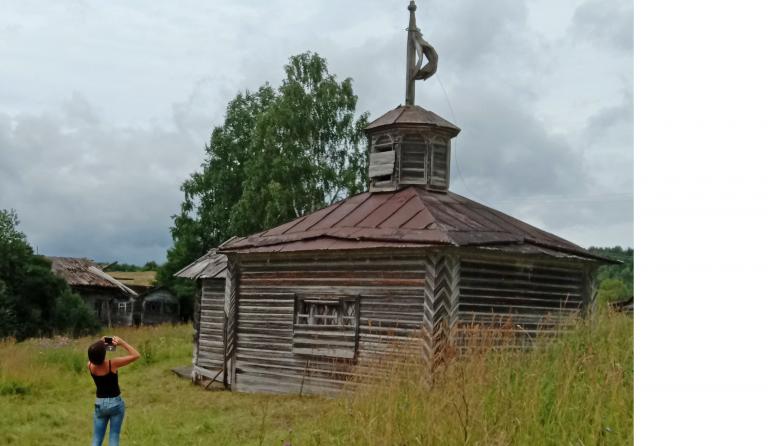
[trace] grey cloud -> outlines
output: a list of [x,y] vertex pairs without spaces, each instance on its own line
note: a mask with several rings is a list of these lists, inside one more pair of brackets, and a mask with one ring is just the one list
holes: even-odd
[[485,190],[483,194],[499,201],[508,195],[578,193],[584,190],[589,180],[579,155],[563,138],[548,132],[544,125],[529,114],[500,97],[494,98],[491,91],[484,95],[475,97],[476,103],[464,103],[469,119],[465,125],[466,129],[457,142],[457,162],[461,165],[453,167],[461,170],[467,182]]
[[633,191],[633,153],[631,149],[633,142],[634,101],[631,91],[627,91],[622,96],[621,103],[605,107],[589,118],[580,138],[580,142],[589,169],[594,177],[599,179],[603,190],[626,192]]
[[[474,2],[453,2],[442,5],[442,9],[423,27],[423,32],[437,36],[446,47],[451,49],[451,56],[467,68],[492,60],[488,56],[499,56],[498,50],[513,45],[519,49],[528,46],[523,44],[529,37],[525,31],[528,8],[525,2],[514,2],[498,0],[478,3]],[[431,24],[432,29],[425,27]],[[485,68],[481,65],[477,68]]]
[[[0,72],[0,81],[18,86],[2,93],[0,108],[0,208],[16,207],[31,241],[46,253],[142,263],[151,259],[162,261],[169,242],[170,215],[178,211],[181,182],[199,167],[211,128],[223,120],[226,104],[238,89],[255,89],[267,81],[278,84],[289,55],[312,49],[328,59],[331,71],[354,80],[360,111],[371,111],[372,119],[403,102],[406,3],[334,0],[326,2],[293,1],[251,4],[226,3],[214,8],[192,2],[184,10],[139,2],[121,9],[68,10],[66,19],[68,51],[94,71],[80,72],[70,64],[57,73],[61,57],[47,58],[49,38],[22,29],[16,39],[30,38],[31,56],[0,52],[0,57],[11,55],[45,76],[29,83],[19,63],[9,72]],[[632,208],[632,99],[631,90],[632,2],[588,0],[575,9],[570,29],[565,18],[556,36],[534,32],[527,23],[532,10],[546,17],[545,5],[533,2],[443,2],[420,0],[417,21],[426,38],[441,54],[438,76],[417,84],[416,102],[461,126],[452,174],[451,189],[583,244],[631,244]],[[77,46],[104,29],[109,20],[121,22],[104,40],[81,51]],[[582,92],[585,87],[572,79],[573,73],[590,82],[589,92],[561,98],[552,92]],[[628,80],[624,94],[600,85],[607,80],[615,87],[615,76]],[[164,30],[158,42],[132,33],[135,28],[149,34]],[[131,49],[120,53],[119,67],[110,68],[114,47]],[[80,14],[89,16],[81,30],[69,30]],[[27,6],[24,18],[42,14],[36,6]],[[589,101],[589,109],[579,116],[579,101]],[[562,118],[567,125],[554,125],[551,117]],[[546,98],[546,115],[537,111]],[[69,99],[58,105],[54,101],[66,95]],[[586,57],[594,63],[578,65]]]
[[96,111],[81,97],[75,95],[56,112],[37,115],[0,116],[0,166],[12,166],[18,175],[0,177],[0,208],[16,208],[29,239],[43,254],[93,257],[100,260],[117,260],[141,263],[151,259],[161,261],[170,242],[168,231],[171,214],[177,211],[181,196],[178,185],[200,162],[201,144],[180,130],[169,131],[157,128],[119,128],[101,123],[94,118]]
[[589,0],[578,7],[574,12],[572,24],[572,31],[577,38],[586,40],[595,44],[614,48],[623,51],[632,51],[634,46],[633,35],[633,7],[632,2],[621,2],[614,0]]

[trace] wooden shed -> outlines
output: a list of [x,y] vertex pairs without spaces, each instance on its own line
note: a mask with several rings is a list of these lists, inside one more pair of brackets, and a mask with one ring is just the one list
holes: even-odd
[[[447,345],[457,342],[461,327],[470,324],[492,325],[502,317],[528,338],[557,329],[559,325],[588,310],[593,300],[594,272],[603,259],[574,244],[503,213],[449,191],[451,142],[461,129],[440,116],[414,104],[415,80],[428,78],[436,69],[437,55],[415,26],[415,3],[410,2],[406,102],[373,121],[366,129],[369,142],[369,190],[267,231],[229,240],[218,249],[227,256],[227,284],[223,302],[224,336],[224,362],[228,383],[235,391],[293,393],[335,393],[354,375],[374,375],[382,371],[381,362],[396,350],[400,355],[421,355],[426,363],[433,363]],[[429,60],[423,67],[416,60],[417,50]]]
[[202,379],[215,380],[225,382],[224,360],[224,300],[227,260],[225,255],[217,254],[215,250],[211,250],[205,255],[175,274],[176,277],[185,278],[196,281],[197,287],[197,294],[195,302],[194,322],[195,332],[195,346],[193,356],[193,380],[197,382]]
[[171,290],[166,287],[156,287],[139,296],[138,301],[140,301],[140,325],[154,325],[164,323],[178,323],[180,320],[180,303],[178,298]]
[[134,302],[133,324],[137,326],[142,324],[144,302],[143,300],[145,295],[156,287],[156,271],[110,271],[109,268],[114,264],[107,264],[101,269],[106,273],[138,294]]
[[80,258],[52,257],[48,256],[54,273],[65,280],[73,291],[77,292],[94,311],[101,323],[109,327],[116,326],[128,326],[133,325],[133,316],[135,300],[137,293],[103,271],[91,260]]

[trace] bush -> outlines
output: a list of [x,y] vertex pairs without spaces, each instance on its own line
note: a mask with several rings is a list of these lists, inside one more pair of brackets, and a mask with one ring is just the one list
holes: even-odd
[[55,323],[56,329],[61,333],[67,333],[74,337],[79,337],[96,333],[100,328],[100,324],[92,309],[87,306],[80,296],[70,291],[66,291],[56,300]]
[[631,296],[630,291],[623,281],[616,279],[605,279],[600,285],[597,294],[596,300],[598,305],[602,305],[613,302],[621,301]]
[[31,387],[20,383],[16,381],[10,380],[12,381],[0,381],[0,396],[22,395],[26,395],[31,393]]
[[5,293],[6,290],[5,283],[0,279],[0,339],[12,337],[16,331],[16,316],[10,301]]

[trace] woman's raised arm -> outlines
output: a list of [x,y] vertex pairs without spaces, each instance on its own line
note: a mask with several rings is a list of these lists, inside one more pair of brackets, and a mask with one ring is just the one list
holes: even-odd
[[118,357],[111,360],[112,369],[116,369],[122,367],[131,363],[137,360],[141,357],[140,353],[133,347],[128,343],[120,338],[115,336],[113,339],[113,344],[116,346],[121,346],[126,349],[129,354],[125,356]]

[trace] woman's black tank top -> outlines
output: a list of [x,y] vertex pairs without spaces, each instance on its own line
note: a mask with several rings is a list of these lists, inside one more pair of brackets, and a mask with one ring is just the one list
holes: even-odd
[[112,398],[120,395],[120,390],[118,382],[118,376],[111,368],[111,359],[109,365],[109,373],[101,376],[96,375],[91,372],[91,375],[96,385],[98,398]]

